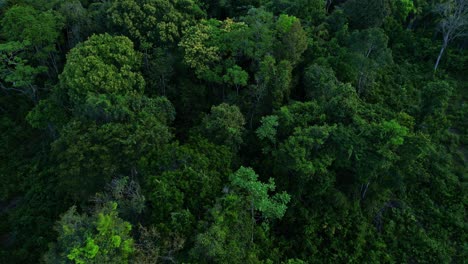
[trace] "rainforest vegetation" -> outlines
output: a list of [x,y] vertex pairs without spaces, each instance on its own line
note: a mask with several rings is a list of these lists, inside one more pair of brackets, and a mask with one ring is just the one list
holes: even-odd
[[256,263],[273,264],[340,263],[465,263],[468,258],[467,193],[468,0],[0,0],[0,263],[98,263]]

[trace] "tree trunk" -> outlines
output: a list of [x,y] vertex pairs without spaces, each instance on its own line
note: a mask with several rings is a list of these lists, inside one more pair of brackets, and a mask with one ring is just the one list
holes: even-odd
[[440,62],[440,60],[443,54],[446,47],[446,43],[445,42],[442,46],[437,59],[436,63],[434,67],[434,72],[436,72]]
[[254,240],[253,242],[254,232],[255,222],[254,211],[254,207],[253,200],[251,200],[251,221],[252,219],[251,228],[251,243],[253,244]]
[[166,83],[165,76],[163,73],[160,78],[160,83],[162,88],[162,92],[163,96],[166,96]]
[[149,72],[149,58],[148,58],[149,56],[148,49],[145,49],[144,52],[144,70],[145,68],[146,72]]
[[363,183],[361,186],[361,199],[364,199],[366,195],[368,188],[370,184],[370,182],[369,180],[365,186],[364,185]]
[[48,121],[47,126],[47,130],[50,137],[54,140],[56,140],[58,138],[56,129],[55,128],[50,121],[49,123]]
[[54,69],[55,73],[58,76],[59,75],[59,71],[56,58],[55,54],[54,54],[51,52],[49,52],[49,56],[52,67]]
[[333,0],[327,0],[326,5],[326,13],[329,13],[329,10],[333,2]]
[[360,96],[362,92],[362,88],[364,84],[363,85],[364,81],[364,73],[361,71],[359,75],[358,83],[357,92],[359,96]]

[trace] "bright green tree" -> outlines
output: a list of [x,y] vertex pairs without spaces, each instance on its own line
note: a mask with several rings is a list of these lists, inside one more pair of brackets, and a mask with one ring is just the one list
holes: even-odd
[[302,27],[299,19],[293,16],[284,15],[280,15],[276,22],[276,31],[278,35],[278,39],[279,43],[276,48],[277,49],[277,53],[276,57],[280,60],[288,60],[293,66],[300,62],[301,56],[307,47],[308,41],[306,33]]
[[19,42],[8,42],[4,44],[0,44],[0,58],[3,63],[0,64],[0,87],[3,91],[16,93],[24,95],[35,103],[38,103],[39,97],[39,88],[36,81],[38,76],[39,75],[46,72],[47,68],[43,66],[33,67],[28,61],[28,60],[21,58],[25,56],[18,56],[19,54],[23,54],[26,47],[25,45]]
[[[5,43],[0,43],[0,89],[9,92],[19,93],[25,95],[37,104],[40,96],[39,90],[44,90],[44,84],[38,80],[38,76],[48,73],[58,73],[59,69],[58,58],[56,54],[55,44],[58,40],[63,24],[62,17],[57,13],[53,11],[48,11],[44,12],[37,10],[30,6],[25,6],[15,5],[8,9],[2,17],[1,22],[0,35],[5,39]],[[49,78],[54,78],[50,74]]]
[[234,85],[236,89],[238,95],[240,87],[246,86],[248,81],[248,73],[244,71],[240,66],[234,65],[234,66],[228,69],[227,68],[227,72],[223,77],[224,82],[228,84],[229,85]]
[[51,10],[44,12],[39,11],[30,6],[17,5],[8,9],[1,21],[2,25],[1,32],[2,36],[9,41],[18,41],[31,48],[36,53],[33,57],[37,56],[41,58],[48,55],[48,53],[54,50],[54,44],[57,40],[63,25],[63,19],[59,14]]
[[238,194],[243,196],[251,213],[252,221],[255,221],[253,212],[257,210],[267,219],[279,219],[283,217],[287,207],[286,204],[290,201],[290,196],[284,192],[276,194],[270,198],[268,193],[275,190],[276,187],[273,179],[271,177],[268,183],[262,183],[258,181],[258,175],[250,168],[242,167],[229,177],[232,185],[233,191],[236,192],[236,188]]
[[130,257],[134,251],[134,243],[130,233],[132,226],[127,222],[118,217],[117,208],[117,203],[111,202],[89,215],[77,213],[76,207],[73,207],[65,213],[57,223],[56,230],[58,234],[57,242],[51,245],[50,249],[44,257],[45,263],[75,263],[79,264],[90,263],[128,263]]

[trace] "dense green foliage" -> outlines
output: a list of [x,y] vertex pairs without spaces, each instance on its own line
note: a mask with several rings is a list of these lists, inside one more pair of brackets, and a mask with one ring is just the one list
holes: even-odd
[[0,263],[286,263],[464,263],[468,258],[466,208],[468,201],[466,184],[468,149],[467,108],[468,74],[468,2],[464,0],[6,0],[0,2]]

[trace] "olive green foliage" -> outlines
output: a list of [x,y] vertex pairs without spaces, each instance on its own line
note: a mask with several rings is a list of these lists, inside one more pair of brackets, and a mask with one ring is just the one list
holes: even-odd
[[245,120],[242,114],[237,106],[232,106],[224,103],[217,106],[213,106],[209,115],[208,115],[202,120],[201,129],[201,135],[212,141],[214,143],[227,146],[233,149],[238,149],[242,143],[242,135],[244,130]]
[[[133,48],[132,42],[127,37],[113,37],[107,34],[93,36],[88,40],[71,50],[63,72],[60,76],[60,83],[53,92],[54,97],[49,98],[44,105],[40,104],[27,116],[32,125],[44,128],[48,123],[59,128],[60,137],[51,144],[51,153],[56,165],[57,176],[61,179],[60,183],[64,191],[71,186],[79,185],[83,187],[69,193],[73,199],[80,197],[89,197],[113,177],[121,173],[127,174],[136,169],[140,157],[149,152],[161,148],[172,138],[172,133],[166,125],[173,121],[175,113],[170,102],[163,98],[149,98],[143,95],[144,79],[138,70],[141,63],[141,57]],[[69,117],[54,118],[54,111],[63,111],[58,103],[68,104],[62,108],[69,108]],[[89,162],[88,157],[93,157],[94,162]]]
[[173,43],[179,39],[184,29],[194,23],[195,20],[204,16],[204,11],[198,6],[196,1],[188,0],[172,0],[168,1],[156,0],[119,0],[113,2],[108,12],[111,20],[123,33],[130,37],[140,45],[143,49],[147,49],[156,44]]
[[0,0],[0,183],[0,263],[276,263],[293,264],[316,263],[464,263],[468,259],[466,213],[467,117],[467,75],[466,0],[112,0]]
[[316,64],[312,64],[305,69],[304,76],[304,80],[303,82],[305,93],[307,99],[315,99],[320,96],[329,96],[329,93],[337,83],[337,80],[334,72],[331,68]]
[[[71,186],[78,185],[82,187],[67,192],[75,197],[88,197],[99,190],[108,181],[113,177],[122,173],[130,173],[137,165],[142,154],[151,152],[163,147],[172,137],[170,132],[166,125],[153,118],[149,117],[138,122],[129,124],[115,123],[100,125],[93,123],[73,121],[67,124],[61,132],[61,136],[52,145],[51,153],[55,163],[57,176],[61,179],[60,185],[66,190]],[[86,157],[93,157],[93,162],[89,162]]]
[[179,46],[183,48],[185,52],[185,61],[187,65],[194,69],[198,77],[212,82],[219,83],[223,80],[224,75],[228,82],[230,74],[224,73],[230,69],[234,69],[239,72],[241,68],[235,65],[235,60],[230,56],[234,55],[238,46],[238,39],[243,33],[246,28],[245,23],[235,22],[229,19],[222,21],[211,19],[209,20],[203,20],[198,24],[190,28],[185,32],[185,36],[180,43]]
[[341,62],[345,61],[348,78],[348,81],[354,82],[359,94],[367,93],[369,88],[373,86],[372,84],[378,71],[392,62],[391,56],[391,52],[387,47],[388,38],[385,35],[381,29],[373,28],[354,32],[348,36],[347,43],[349,48]]
[[144,84],[144,79],[138,71],[141,64],[141,57],[133,48],[132,42],[127,37],[113,37],[106,34],[104,35],[96,35],[76,47],[68,54],[67,63],[60,77],[60,87],[68,95],[71,106],[78,112],[91,112],[91,114],[102,111],[106,115],[111,115],[114,111],[113,104],[118,104],[124,97],[133,93],[139,94],[143,92]]
[[[274,99],[281,101],[288,96],[290,73],[294,65],[300,62],[300,57],[307,47],[307,38],[299,20],[294,16],[282,15],[275,20],[273,14],[261,9],[251,9],[239,23],[229,19],[222,21],[213,19],[203,20],[197,25],[188,29],[180,44],[184,51],[184,61],[189,67],[193,68],[198,78],[220,85],[224,84],[235,88],[238,97],[240,88],[248,88],[241,90],[251,105],[268,104],[267,109],[271,109],[272,102],[264,102],[269,93],[273,93]],[[256,61],[251,67],[241,67],[248,61]],[[274,86],[268,82],[276,83],[272,92],[268,86]],[[280,79],[277,85],[274,77]],[[276,51],[272,57],[272,51]],[[258,111],[257,108],[250,111]]]

